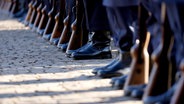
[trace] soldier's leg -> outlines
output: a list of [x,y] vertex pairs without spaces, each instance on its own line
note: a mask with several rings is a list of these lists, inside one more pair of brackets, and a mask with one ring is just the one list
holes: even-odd
[[109,26],[105,9],[106,8],[102,6],[102,0],[94,0],[92,1],[88,0],[84,0],[85,13],[86,17],[87,29],[91,32],[89,32],[91,39],[88,43],[88,47],[82,48],[78,51],[71,54],[71,57],[75,59],[97,59],[95,58],[102,59],[110,58],[112,57],[110,47],[110,34],[111,34],[109,30],[110,30]]
[[[118,46],[119,50],[120,50],[120,54],[119,58],[115,63],[111,64],[107,67],[103,69],[97,69],[99,70],[97,75],[101,77],[113,76],[120,75],[121,75],[118,71],[123,69],[127,67],[129,67],[131,61],[130,52],[130,48],[132,47],[133,43],[133,33],[131,29],[128,27],[136,20],[131,16],[132,10],[133,8],[137,8],[135,7],[137,6],[133,7],[134,6],[130,7],[107,8],[108,15],[111,26],[113,32],[113,36],[112,36],[114,40],[115,45]],[[128,71],[125,71],[126,73],[123,74],[127,74],[127,72]],[[137,12],[138,11],[134,12],[137,13]]]

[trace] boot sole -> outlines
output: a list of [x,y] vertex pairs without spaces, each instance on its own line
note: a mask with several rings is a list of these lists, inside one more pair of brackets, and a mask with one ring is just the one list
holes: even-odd
[[103,53],[105,52],[98,54],[99,55],[89,56],[91,55],[87,56],[84,56],[72,57],[74,60],[79,60],[92,59],[108,59],[112,58],[112,54],[110,53]]

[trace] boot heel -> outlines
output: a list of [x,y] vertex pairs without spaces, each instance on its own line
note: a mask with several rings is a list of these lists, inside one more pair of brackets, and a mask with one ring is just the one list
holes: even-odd
[[108,59],[112,58],[112,56],[111,52],[104,52],[99,55],[99,59]]

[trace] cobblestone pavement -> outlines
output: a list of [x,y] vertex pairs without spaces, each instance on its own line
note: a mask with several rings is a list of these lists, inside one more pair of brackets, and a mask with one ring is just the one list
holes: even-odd
[[96,67],[103,66],[113,59],[103,60],[81,60],[75,61],[71,59],[65,57],[65,54],[59,51],[58,51],[56,47],[51,45],[29,29],[29,28],[20,23],[16,20],[10,18],[6,15],[1,14],[0,17],[0,80],[0,104],[61,104],[71,104],[75,103],[86,104],[109,103],[124,104],[130,104],[132,103],[141,104],[141,102],[137,100],[123,97],[123,90],[113,90],[109,83],[110,79],[102,79],[98,78],[91,74],[91,70]]

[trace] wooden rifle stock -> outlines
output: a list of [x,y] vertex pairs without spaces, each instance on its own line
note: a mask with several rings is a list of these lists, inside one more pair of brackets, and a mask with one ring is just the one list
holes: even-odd
[[[61,36],[58,43],[57,47],[60,49],[63,45],[65,45],[69,42],[70,38],[70,35],[71,37],[69,30],[70,32],[70,23],[69,23],[71,15],[70,14],[70,8],[70,7],[66,9],[68,9],[68,13],[66,17],[63,21],[64,27],[63,28],[63,32],[62,30]],[[67,51],[65,49],[62,51]]]
[[42,39],[49,40],[50,38],[55,24],[55,22],[54,18],[57,13],[55,12],[57,12],[56,9],[56,1],[54,0],[52,0],[52,9],[51,10],[48,14],[49,19],[48,20],[45,30],[42,37],[44,38]]
[[37,33],[42,36],[44,32],[44,30],[46,27],[48,20],[48,16],[46,12],[47,6],[45,5],[41,11],[42,15],[42,16],[37,29]]
[[28,12],[24,21],[24,25],[27,26],[28,26],[29,22],[30,21],[33,9],[32,7],[34,2],[33,0],[29,3],[28,8],[29,6]]
[[38,0],[35,0],[35,1],[32,7],[33,9],[31,17],[29,23],[29,27],[32,28],[33,28],[34,23],[36,19],[37,13],[37,8],[39,5],[39,4]]
[[183,58],[180,64],[180,68],[182,72],[182,74],[181,78],[180,78],[178,83],[176,84],[178,84],[177,87],[176,91],[175,91],[170,103],[171,104],[184,104],[184,60]]
[[64,20],[63,23],[64,25],[63,30],[61,34],[61,36],[58,43],[57,47],[60,48],[60,46],[64,45],[62,44],[67,44],[69,42],[70,38],[69,32],[70,30],[70,26],[68,22],[69,22],[69,13]]
[[71,54],[72,51],[77,49],[81,47],[82,45],[83,30],[82,29],[82,23],[84,16],[84,10],[83,1],[81,0],[76,0],[76,18],[74,22],[73,22],[71,26],[72,30],[71,38],[70,38],[68,46],[66,52],[66,54]]
[[139,42],[135,42],[137,43],[132,47],[131,51],[132,59],[133,59],[130,67],[131,72],[130,73],[127,80],[126,81],[124,88],[125,91],[130,89],[128,88],[133,85],[137,85],[144,84],[148,82],[149,72],[149,55],[147,51],[148,46],[150,38],[150,34],[147,32],[146,25],[146,21],[148,17],[148,13],[145,8],[144,8],[142,4],[140,4],[138,10],[138,30]]
[[63,21],[65,14],[65,0],[60,0],[60,8],[59,12],[55,17],[55,24],[54,29],[52,33],[51,38],[50,40],[51,44],[57,45],[58,42],[60,37],[63,30],[63,26],[64,27],[62,20]]
[[144,99],[145,99],[149,96],[156,96],[161,94],[165,92],[170,88],[171,84],[171,69],[170,52],[172,47],[173,39],[172,32],[170,28],[166,11],[166,8],[165,4],[162,4],[162,8],[161,21],[162,36],[161,41],[157,49],[153,52],[152,56],[153,64],[152,71],[150,76],[150,80],[148,85],[144,94]]
[[36,31],[40,22],[42,15],[41,11],[43,7],[43,3],[41,1],[37,9],[37,14],[33,27],[33,29],[31,30]]
[[168,19],[170,20],[169,23],[174,25],[170,25],[175,27],[172,27],[174,33],[175,41],[176,52],[175,55],[176,55],[175,57],[177,61],[176,60],[177,64],[176,65],[180,64],[177,68],[181,69],[180,70],[179,72],[180,74],[179,81],[178,79],[175,83],[177,84],[175,90],[174,88],[174,93],[171,100],[170,104],[184,104],[184,36],[183,31],[184,33],[183,26],[184,26],[183,23],[183,16],[184,16],[183,14],[184,4],[180,4],[179,2],[175,2],[175,3],[170,5],[169,2],[165,2],[167,7],[167,13],[171,13],[167,15],[172,16],[172,17]]

